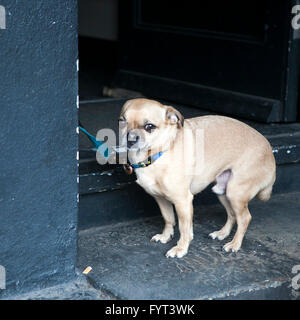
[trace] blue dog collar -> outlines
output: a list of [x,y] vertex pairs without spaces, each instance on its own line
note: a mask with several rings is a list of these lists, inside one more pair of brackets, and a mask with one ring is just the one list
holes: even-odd
[[149,156],[146,161],[143,161],[136,164],[130,164],[133,169],[134,167],[134,169],[146,167],[150,165],[163,155],[163,152],[160,152],[152,156]]

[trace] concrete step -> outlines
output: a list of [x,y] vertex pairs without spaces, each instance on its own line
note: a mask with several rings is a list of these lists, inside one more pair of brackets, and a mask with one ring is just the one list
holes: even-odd
[[163,222],[161,217],[146,218],[138,220],[85,230],[79,233],[78,269],[82,270],[89,266],[93,269],[87,276],[88,280],[96,288],[113,298],[124,299],[256,299],[300,299],[300,291],[292,288],[292,279],[296,276],[292,272],[293,267],[300,264],[300,192],[287,194],[276,195],[267,203],[256,201],[250,202],[250,209],[253,219],[249,227],[241,250],[237,253],[225,253],[221,250],[223,245],[232,239],[234,233],[227,239],[223,241],[213,240],[207,236],[211,232],[220,229],[224,223],[226,218],[225,210],[219,205],[195,207],[194,222],[194,239],[191,243],[189,253],[181,259],[167,259],[164,254],[175,244],[179,236],[177,228],[173,240],[167,244],[153,243],[149,241],[153,235],[162,231]]

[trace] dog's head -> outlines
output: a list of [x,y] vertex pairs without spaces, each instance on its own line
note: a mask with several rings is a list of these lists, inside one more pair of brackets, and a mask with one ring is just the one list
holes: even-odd
[[127,145],[128,150],[147,151],[153,150],[156,151],[161,151],[173,142],[176,137],[178,131],[183,127],[184,119],[180,112],[172,107],[163,105],[157,101],[145,99],[134,99],[126,102],[122,109],[119,122],[122,140],[121,144],[124,146]]

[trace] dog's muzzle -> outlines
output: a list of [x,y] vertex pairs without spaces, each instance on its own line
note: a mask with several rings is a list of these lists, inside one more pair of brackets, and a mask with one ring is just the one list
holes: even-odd
[[138,143],[140,139],[140,135],[139,135],[135,132],[130,131],[129,133],[128,131],[127,138],[127,147],[130,148],[134,145]]

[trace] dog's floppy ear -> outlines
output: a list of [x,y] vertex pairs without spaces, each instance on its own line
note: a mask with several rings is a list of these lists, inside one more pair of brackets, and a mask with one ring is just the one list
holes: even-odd
[[177,110],[174,108],[170,106],[165,106],[167,107],[166,114],[166,118],[169,123],[174,124],[178,124],[176,125],[180,128],[183,127],[184,123],[184,118],[182,114]]

